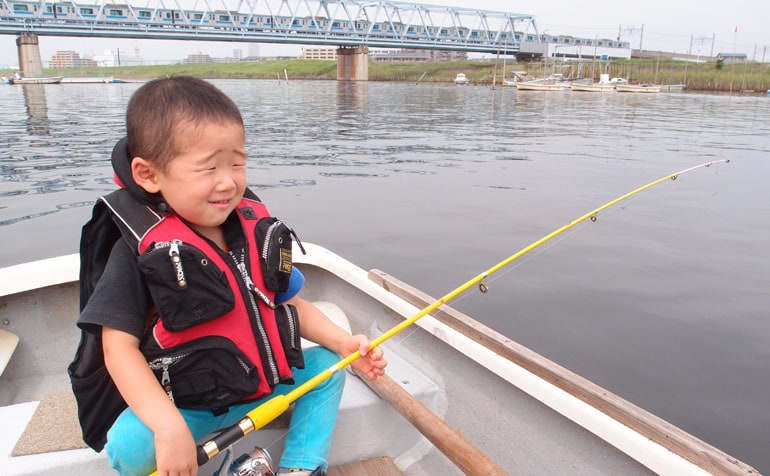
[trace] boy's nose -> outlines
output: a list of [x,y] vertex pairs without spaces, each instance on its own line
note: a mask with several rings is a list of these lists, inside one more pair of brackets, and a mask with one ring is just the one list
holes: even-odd
[[221,190],[226,190],[237,187],[237,181],[235,176],[227,173],[222,173],[217,181],[217,188]]

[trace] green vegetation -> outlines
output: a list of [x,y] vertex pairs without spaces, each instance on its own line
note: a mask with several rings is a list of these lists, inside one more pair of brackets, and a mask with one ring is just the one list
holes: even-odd
[[[765,93],[770,87],[770,64],[753,62],[720,64],[716,61],[697,63],[668,60],[642,60],[635,59],[613,61],[607,66],[603,63],[584,62],[580,68],[575,62],[541,63],[506,63],[493,60],[454,62],[414,63],[369,63],[369,81],[436,82],[452,82],[457,73],[464,72],[473,84],[484,84],[501,83],[504,71],[508,78],[513,71],[525,71],[530,78],[538,78],[556,72],[569,78],[592,77],[597,80],[606,67],[611,77],[624,77],[633,82],[664,84],[686,84],[688,90],[735,92],[740,91],[754,91]],[[205,78],[280,79],[336,80],[336,62],[319,60],[276,60],[272,61],[104,68],[47,69],[45,75],[82,76],[110,76],[128,80],[147,79],[169,75],[187,74]]]

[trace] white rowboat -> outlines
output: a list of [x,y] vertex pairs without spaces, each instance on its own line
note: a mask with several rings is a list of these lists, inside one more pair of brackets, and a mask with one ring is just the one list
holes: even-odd
[[[381,397],[356,377],[348,376],[329,461],[335,467],[366,461],[388,461],[392,470],[376,474],[437,475],[483,474],[459,468],[476,467],[478,461],[467,457],[472,452],[438,437],[430,441],[425,435],[439,422],[509,474],[638,474],[689,475],[722,474],[758,475],[756,470],[661,419],[501,335],[446,305],[383,344],[389,363],[387,375],[406,392],[396,411],[394,397]],[[110,475],[105,456],[78,445],[78,428],[72,428],[74,417],[66,371],[80,336],[75,326],[78,313],[78,255],[71,255],[0,269],[0,308],[3,314],[2,330],[19,338],[0,377],[0,419],[5,427],[0,438],[0,466],[4,475]],[[354,332],[377,337],[433,302],[432,298],[379,270],[365,271],[328,250],[306,242],[307,256],[295,249],[294,261],[307,278],[302,297],[318,303],[332,317],[346,321]],[[279,425],[254,432],[235,446],[236,456],[256,446],[267,448],[276,460],[281,453],[284,429]],[[10,456],[16,447],[30,441],[46,451]],[[221,455],[201,468],[201,474],[210,474],[217,469]],[[38,415],[53,399],[53,413]],[[61,441],[76,442],[69,447],[53,449]],[[344,474],[332,468],[329,476]]]

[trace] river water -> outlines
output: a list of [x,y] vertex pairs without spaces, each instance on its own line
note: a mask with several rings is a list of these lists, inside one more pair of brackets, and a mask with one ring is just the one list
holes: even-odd
[[[708,161],[729,159],[731,163],[696,169],[634,196],[529,253],[489,279],[490,293],[466,292],[453,305],[504,334],[690,432],[765,473],[770,473],[770,164],[770,99],[765,96],[551,92],[518,92],[513,89],[426,84],[213,80],[240,105],[246,122],[250,185],[275,214],[293,226],[303,240],[324,245],[365,268],[380,268],[438,297],[546,234],[614,198],[668,174]],[[0,266],[77,251],[79,233],[96,196],[114,189],[108,159],[112,144],[124,134],[123,117],[127,102],[138,83],[0,87]]]

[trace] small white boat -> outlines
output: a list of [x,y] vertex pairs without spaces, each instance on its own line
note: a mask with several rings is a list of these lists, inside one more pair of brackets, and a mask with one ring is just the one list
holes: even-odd
[[[758,475],[756,470],[663,420],[503,336],[450,307],[443,306],[382,344],[388,360],[386,387],[371,387],[352,375],[348,375],[329,460],[333,467],[329,475],[352,474],[409,475],[591,474]],[[4,476],[111,475],[104,452],[97,454],[82,443],[66,370],[80,337],[75,325],[79,311],[77,254],[0,269],[0,305],[4,322],[0,335],[0,395],[0,467]],[[306,256],[295,249],[294,260],[307,279],[302,295],[317,304],[328,314],[356,332],[378,337],[436,300],[379,270],[365,271],[323,247],[306,243]],[[286,429],[278,423],[250,434],[234,446],[236,456],[250,451],[255,445],[269,450],[277,461]],[[387,464],[390,470],[373,473],[339,470],[365,463]],[[200,474],[209,475],[219,468],[223,453],[202,467]],[[484,460],[502,470],[489,469]]]
[[639,84],[635,85],[627,84],[616,84],[616,90],[619,92],[644,93],[659,93],[661,90],[661,86],[657,85],[649,84]]
[[600,83],[602,82],[593,83],[573,82],[569,85],[572,91],[589,92],[602,92],[615,91],[615,84],[609,83]]
[[457,84],[462,84],[460,85],[468,84],[469,80],[464,73],[458,73],[455,78],[454,82]]
[[116,82],[112,76],[106,77],[96,76],[91,77],[66,77],[62,78],[61,82],[62,84],[73,83],[111,83]]
[[686,89],[686,85],[684,84],[670,84],[666,85],[661,85],[661,90],[664,91],[681,91]]
[[515,87],[519,90],[534,91],[562,91],[568,89],[568,83],[564,82],[563,83],[555,82],[531,81],[525,82],[519,82],[515,83]]
[[57,84],[62,82],[63,77],[19,77],[17,78],[11,78],[10,80],[12,84]]

